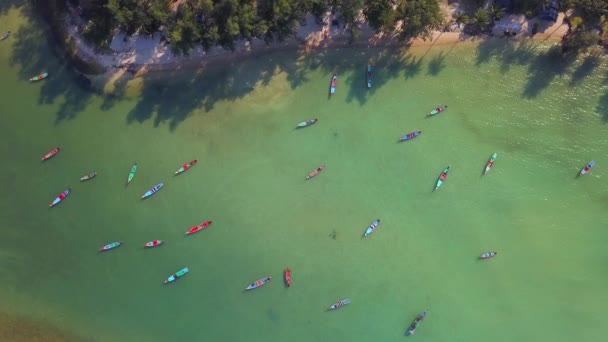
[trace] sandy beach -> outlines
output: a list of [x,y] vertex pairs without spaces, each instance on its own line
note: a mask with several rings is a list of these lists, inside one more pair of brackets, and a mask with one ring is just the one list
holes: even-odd
[[[294,38],[281,42],[267,44],[261,39],[237,42],[233,52],[217,45],[206,52],[200,45],[196,47],[186,56],[173,55],[169,44],[163,41],[161,32],[150,36],[135,35],[127,36],[123,33],[119,33],[114,36],[110,45],[111,53],[100,53],[96,51],[83,40],[80,33],[83,26],[71,8],[72,15],[66,15],[66,28],[80,58],[88,62],[97,64],[107,71],[98,77],[107,80],[127,79],[143,75],[145,72],[184,69],[193,69],[202,68],[215,63],[230,63],[234,61],[275,51],[297,49],[303,54],[311,53],[323,49],[342,47],[351,47],[362,48],[383,46],[406,47],[451,45],[463,42],[489,38],[489,35],[470,36],[461,31],[455,24],[445,31],[434,31],[430,39],[419,38],[408,41],[399,40],[396,33],[386,34],[376,34],[361,15],[358,25],[361,31],[360,39],[356,42],[349,42],[350,33],[343,25],[337,26],[318,24],[313,15],[308,15],[306,23],[299,28]],[[551,39],[559,40],[567,31],[568,27],[564,20],[564,14],[562,12],[555,23],[541,21],[537,35],[531,34],[533,23],[539,19],[528,20],[522,15],[508,15],[495,24],[491,35],[501,37],[506,29],[517,34],[508,39],[514,40],[531,38],[544,40]],[[453,12],[458,10],[457,3],[444,8],[446,18],[450,18]],[[328,12],[326,23],[330,23],[333,18]]]

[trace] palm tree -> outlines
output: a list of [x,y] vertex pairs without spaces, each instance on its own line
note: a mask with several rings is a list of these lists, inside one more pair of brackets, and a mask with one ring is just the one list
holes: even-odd
[[482,32],[488,25],[489,25],[490,21],[488,17],[488,13],[483,9],[479,9],[473,16],[473,21],[478,27]]
[[491,20],[492,24],[493,23],[498,20],[499,20],[503,17],[505,13],[505,9],[501,7],[499,7],[492,5],[489,10],[489,16]]
[[468,15],[462,12],[456,12],[452,14],[452,16],[456,24],[458,24],[459,28],[461,28],[463,24],[464,25],[465,25],[469,23],[469,19]]

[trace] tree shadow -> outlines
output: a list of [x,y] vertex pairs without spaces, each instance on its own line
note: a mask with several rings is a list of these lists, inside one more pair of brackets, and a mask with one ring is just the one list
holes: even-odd
[[[608,91],[606,91],[606,93],[602,96],[600,98],[597,105],[596,110],[597,112],[601,113],[602,118],[604,122],[608,122]],[[608,87],[608,70],[604,78],[604,85]]]
[[570,83],[571,86],[574,86],[578,84],[585,78],[590,75],[593,71],[601,62],[600,55],[596,54],[590,54],[584,58],[583,62],[578,66],[572,75]]
[[404,69],[404,77],[407,79],[416,77],[421,72],[422,68],[422,62],[423,56],[416,59],[415,55],[407,54],[400,60],[396,61],[392,64]]
[[428,65],[427,75],[428,74],[434,76],[438,75],[445,67],[445,57],[448,55],[442,51],[440,53],[432,58],[431,59]]
[[[14,8],[23,7],[21,6],[27,5],[29,1],[25,0],[3,0],[1,1],[0,2],[0,14],[4,14],[10,10]],[[8,31],[11,28],[7,28]]]
[[568,68],[575,60],[575,56],[565,56],[561,54],[561,50],[559,46],[554,46],[548,50],[537,55],[529,65],[528,70],[528,75],[527,83],[523,91],[522,96],[529,99],[538,96],[556,77],[564,75]]
[[48,28],[46,24],[37,18],[37,14],[30,5],[23,5],[22,12],[31,19],[29,25],[22,26],[13,34],[13,48],[9,62],[11,66],[19,67],[18,75],[24,82],[28,82],[29,78],[44,72],[49,72],[49,77],[40,81],[40,95],[38,100],[39,104],[53,104],[57,101],[63,101],[57,112],[56,123],[72,118],[79,112],[85,109],[87,103],[92,93],[86,78],[72,69],[65,60],[56,54],[51,48],[55,38],[48,34]]

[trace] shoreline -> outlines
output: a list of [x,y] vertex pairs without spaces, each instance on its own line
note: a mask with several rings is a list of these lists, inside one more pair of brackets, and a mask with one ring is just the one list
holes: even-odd
[[[561,13],[555,23],[540,21],[536,19],[527,20],[523,15],[509,15],[496,22],[490,34],[470,36],[464,33],[454,24],[449,31],[433,31],[430,39],[417,38],[407,41],[400,41],[395,34],[377,34],[362,19],[358,25],[362,33],[358,42],[350,42],[350,32],[342,26],[334,27],[318,24],[312,15],[308,15],[306,22],[297,30],[295,37],[283,42],[275,42],[267,44],[261,39],[237,42],[233,52],[217,45],[206,52],[200,46],[194,48],[188,56],[177,56],[172,53],[169,45],[164,42],[160,32],[149,37],[140,35],[126,36],[121,33],[115,35],[110,45],[112,53],[100,53],[85,42],[78,30],[83,26],[75,9],[68,5],[68,11],[64,18],[65,31],[74,49],[74,54],[81,60],[93,66],[92,70],[105,70],[101,73],[85,76],[107,84],[115,83],[119,80],[126,81],[143,76],[151,71],[156,73],[179,70],[194,70],[218,64],[228,64],[253,57],[257,57],[281,51],[295,51],[299,54],[310,54],[328,49],[347,48],[371,48],[378,47],[395,48],[428,47],[454,45],[463,42],[472,42],[501,37],[501,30],[509,29],[516,33],[513,37],[504,38],[514,42],[529,39],[544,41],[559,41],[568,30],[568,26],[564,20],[565,14]],[[539,22],[542,28],[533,36],[531,32],[533,22]],[[446,17],[456,10],[458,6],[450,6],[445,9]]]

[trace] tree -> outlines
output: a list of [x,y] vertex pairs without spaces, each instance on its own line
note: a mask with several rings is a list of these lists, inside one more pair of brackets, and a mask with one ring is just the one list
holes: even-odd
[[391,31],[395,28],[396,18],[396,13],[391,3],[385,0],[366,0],[366,6],[363,12],[364,13],[369,24],[376,32],[384,32]]
[[479,9],[473,16],[473,21],[477,27],[480,31],[484,31],[487,27],[489,25],[490,21],[488,17],[488,13],[483,9]]
[[504,8],[492,5],[489,10],[489,16],[490,18],[492,23],[493,23],[498,20],[499,20],[504,16],[505,12]]
[[456,24],[460,25],[458,26],[460,27],[469,23],[469,19],[468,15],[462,12],[454,12],[452,15],[453,18]]
[[437,0],[408,0],[398,8],[398,19],[403,21],[400,36],[403,40],[420,36],[424,39],[431,37],[431,30],[440,27],[443,21],[443,17],[440,10]]

